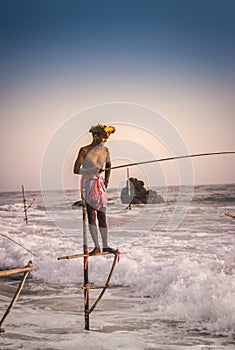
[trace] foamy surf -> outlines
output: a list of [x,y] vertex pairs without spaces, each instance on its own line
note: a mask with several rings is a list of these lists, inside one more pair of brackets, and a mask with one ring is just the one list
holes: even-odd
[[[28,211],[29,223],[25,225],[20,194],[8,195],[2,197],[0,228],[2,233],[13,241],[1,235],[0,256],[1,269],[25,266],[31,259],[38,269],[31,273],[17,304],[5,325],[7,332],[0,337],[1,349],[63,349],[67,347],[74,349],[87,346],[92,349],[211,349],[233,349],[235,345],[234,337],[235,315],[235,279],[234,220],[223,215],[227,211],[231,211],[235,208],[234,185],[219,186],[217,195],[216,186],[201,186],[196,188],[192,202],[188,212],[178,229],[173,231],[167,229],[169,218],[174,209],[177,190],[173,189],[169,195],[170,201],[161,206],[133,207],[131,211],[127,210],[120,205],[117,194],[111,193],[112,203],[108,211],[110,244],[121,250],[121,259],[114,272],[111,282],[112,288],[107,290],[104,298],[91,316],[91,333],[84,332],[83,297],[83,259],[57,260],[59,256],[70,254],[82,253],[82,240],[81,209],[72,210],[68,204],[56,204],[54,215],[58,220],[55,224],[48,213],[38,192],[33,208]],[[104,283],[112,263],[112,256],[89,257],[89,283],[98,284]],[[19,282],[18,278],[9,277],[1,280],[0,299],[1,311],[5,309]],[[71,204],[76,200],[76,193],[70,192],[68,197]],[[90,294],[91,302],[95,299],[97,292],[93,290]],[[144,213],[148,223],[138,219]],[[89,244],[92,249],[92,243],[89,237]],[[72,219],[69,214],[73,210]],[[63,226],[58,226],[62,220]],[[56,192],[55,200],[59,197]]]

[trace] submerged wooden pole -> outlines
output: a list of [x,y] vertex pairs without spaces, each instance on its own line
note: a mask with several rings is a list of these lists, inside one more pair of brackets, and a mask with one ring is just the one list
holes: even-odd
[[19,286],[18,287],[18,288],[15,295],[12,300],[9,306],[3,316],[0,322],[0,327],[1,331],[4,331],[1,327],[3,323],[7,318],[10,312],[13,308],[18,298],[26,280],[29,273],[31,271],[32,263],[30,260],[26,268],[27,269],[23,276]]
[[24,210],[25,216],[24,220],[26,223],[27,225],[28,221],[27,212],[28,210],[33,204],[35,200],[34,197],[31,202],[27,207],[27,205],[25,195],[24,187],[22,184],[22,194],[23,198]]
[[25,196],[24,187],[22,184],[22,193],[23,199],[24,209],[25,217],[24,219],[27,225],[28,222],[27,213],[26,201]]
[[85,326],[85,330],[89,330],[89,288],[88,267],[88,240],[87,219],[87,211],[85,197],[85,191],[83,188],[82,193],[82,198],[83,218],[83,240],[84,260],[84,308]]

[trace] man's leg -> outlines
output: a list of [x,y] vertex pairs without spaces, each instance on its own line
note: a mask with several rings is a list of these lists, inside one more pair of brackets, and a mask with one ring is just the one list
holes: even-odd
[[91,234],[95,247],[89,254],[91,255],[100,252],[100,249],[98,237],[98,232],[96,224],[96,210],[88,204],[87,205],[87,212],[88,216],[89,230]]
[[103,252],[107,252],[115,254],[117,254],[117,251],[114,249],[108,246],[108,233],[106,217],[106,212],[104,208],[103,210],[97,211],[97,216],[99,225],[99,229],[101,234],[103,247]]
[[108,231],[107,227],[106,214],[105,210],[106,209],[97,211],[97,216],[98,220],[99,228],[101,234],[102,240],[103,248],[107,248],[108,246]]

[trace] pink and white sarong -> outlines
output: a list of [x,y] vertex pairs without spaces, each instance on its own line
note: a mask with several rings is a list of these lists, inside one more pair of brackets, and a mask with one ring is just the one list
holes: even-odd
[[81,190],[85,189],[85,197],[86,203],[90,205],[92,207],[97,210],[99,210],[102,208],[106,208],[107,206],[107,197],[106,190],[104,182],[104,175],[101,173],[97,173],[99,174],[95,174],[83,175],[81,179]]

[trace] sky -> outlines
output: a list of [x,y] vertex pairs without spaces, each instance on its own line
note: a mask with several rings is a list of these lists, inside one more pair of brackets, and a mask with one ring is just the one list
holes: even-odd
[[[27,190],[39,190],[45,187],[51,188],[54,178],[54,187],[75,188],[79,178],[71,172],[79,147],[92,140],[88,130],[95,122],[116,124],[117,130],[108,142],[114,165],[125,163],[179,155],[184,151],[188,154],[225,151],[235,151],[234,129],[235,125],[234,111],[235,75],[235,51],[234,44],[235,22],[235,2],[231,0],[116,0],[112,1],[96,0],[20,0],[0,0],[0,43],[1,47],[0,64],[0,109],[1,123],[0,136],[1,158],[1,174],[0,191],[20,191],[22,183]],[[191,163],[167,164],[130,168],[130,176],[141,177],[150,185],[158,185],[199,184],[235,183],[234,166],[234,154],[193,159]],[[120,187],[125,179],[127,170],[112,171],[110,187]],[[188,179],[185,172],[190,174]]]

